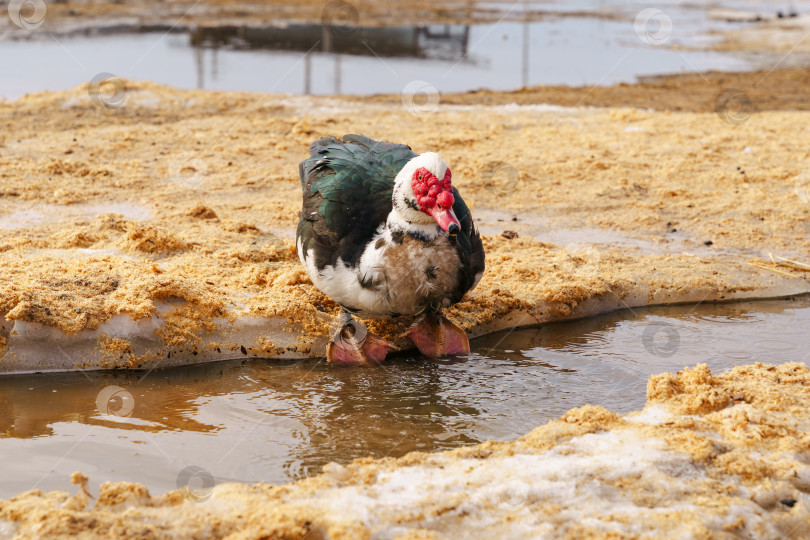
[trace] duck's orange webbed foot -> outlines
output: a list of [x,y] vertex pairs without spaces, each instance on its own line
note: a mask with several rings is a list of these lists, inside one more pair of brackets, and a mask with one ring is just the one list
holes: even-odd
[[450,355],[470,354],[469,340],[466,334],[462,329],[438,312],[431,312],[423,315],[407,330],[407,336],[418,348],[423,355],[434,358]]
[[390,351],[399,349],[395,345],[367,331],[366,326],[355,320],[346,313],[341,317],[340,325],[327,346],[326,354],[328,363],[338,365],[374,365],[382,363]]

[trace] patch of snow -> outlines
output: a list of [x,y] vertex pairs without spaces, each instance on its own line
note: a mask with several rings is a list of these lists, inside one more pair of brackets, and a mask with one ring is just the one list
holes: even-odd
[[632,422],[637,422],[649,425],[659,425],[673,418],[672,414],[666,408],[656,405],[648,405],[643,410],[627,416],[626,419]]
[[125,98],[127,104],[133,104],[142,107],[157,107],[162,103],[162,99],[157,95],[150,91],[134,91],[126,93]]
[[62,109],[68,109],[84,105],[90,100],[90,96],[84,96],[80,98],[72,97],[64,100],[62,104]]
[[438,108],[450,111],[487,111],[507,113],[523,113],[530,112],[553,113],[569,113],[567,114],[582,112],[587,107],[570,107],[547,104],[542,103],[538,104],[519,104],[515,102],[503,105],[439,105]]
[[[531,508],[540,502],[562,505],[554,532],[564,537],[561,524],[575,523],[614,533],[634,535],[644,531],[645,515],[685,509],[699,511],[698,507],[683,501],[681,496],[671,496],[655,508],[637,505],[612,485],[617,480],[630,477],[643,489],[652,492],[665,485],[671,494],[689,493],[689,481],[705,478],[703,472],[695,467],[687,455],[667,449],[664,440],[642,439],[627,430],[581,435],[542,454],[520,454],[483,460],[432,457],[428,463],[379,473],[375,482],[369,485],[340,487],[323,491],[306,501],[335,516],[350,517],[375,530],[374,538],[389,539],[413,527],[440,528],[440,522],[464,520],[464,529],[470,532],[481,529],[507,527],[510,537],[531,537],[541,531],[551,532],[546,518],[536,515]],[[626,521],[611,519],[612,524],[599,518],[622,514],[633,518]],[[410,508],[415,509],[410,516],[398,518]],[[385,524],[399,522],[403,527],[390,528]]]
[[[98,341],[103,335],[129,341],[135,355],[164,349],[165,345],[156,332],[165,325],[165,318],[174,310],[185,305],[185,300],[171,298],[155,302],[155,312],[153,316],[135,320],[125,313],[115,315],[95,330],[85,330],[70,336],[57,328],[39,323],[7,319],[0,313],[0,331],[6,331],[8,344],[4,350],[3,361],[0,365],[0,373],[21,373],[67,371],[78,369],[88,370],[114,367],[115,358],[99,349]],[[282,349],[297,346],[298,327],[287,322],[283,317],[275,316],[266,318],[243,315],[232,321],[221,317],[213,319],[217,330],[200,336],[204,343],[214,342],[221,345],[219,349],[204,347],[195,354],[190,350],[173,350],[171,356],[154,358],[149,367],[163,367],[193,364],[244,357],[240,347],[251,348],[261,340],[270,340]],[[279,357],[299,358],[307,355],[286,349]],[[317,350],[326,347],[326,335],[313,345]],[[235,350],[225,345],[237,343]],[[123,355],[121,361],[128,361],[128,355]]]
[[12,211],[8,214],[0,216],[0,230],[15,230],[55,223],[59,223],[78,218],[92,219],[100,215],[109,213],[120,214],[129,219],[143,220],[151,218],[151,212],[147,208],[126,202],[101,202],[103,203],[66,205],[40,204]]
[[[275,103],[303,114],[346,114],[354,112],[366,112],[370,110],[390,110],[391,105],[386,103],[366,103],[349,99],[342,99],[321,97],[316,100],[309,96],[286,95]],[[547,104],[519,104],[514,102],[506,105],[454,105],[438,104],[437,109],[448,111],[462,112],[473,111],[487,111],[511,113],[539,112],[544,113],[578,113],[590,107],[569,107]]]
[[75,336],[68,335],[57,328],[39,323],[19,320],[15,321],[11,333],[14,338],[25,339],[37,339],[61,342],[79,339],[95,339],[102,334],[106,334],[113,338],[129,339],[142,338],[153,338],[155,329],[163,325],[154,318],[146,318],[135,320],[126,314],[119,314],[114,316],[96,330],[89,330],[81,332]]
[[13,538],[17,533],[17,525],[12,522],[0,519],[0,540],[5,540]]
[[93,257],[113,256],[131,260],[137,259],[130,254],[119,249],[101,249],[79,248],[66,248],[62,249],[52,248],[47,249],[33,249],[24,252],[23,258],[31,258],[39,256],[52,256],[61,258],[67,260],[72,260]]

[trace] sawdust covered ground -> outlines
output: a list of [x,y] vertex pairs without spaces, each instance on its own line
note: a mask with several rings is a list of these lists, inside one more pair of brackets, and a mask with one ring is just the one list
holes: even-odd
[[[628,109],[581,110],[528,107],[440,106],[435,110],[357,100],[182,91],[143,82],[129,82],[120,108],[99,106],[84,86],[68,92],[35,94],[0,106],[4,131],[0,140],[0,257],[6,273],[0,287],[0,311],[8,320],[41,323],[71,334],[96,329],[118,313],[140,320],[155,314],[156,301],[184,299],[158,336],[167,351],[247,346],[253,355],[272,356],[281,352],[277,343],[204,343],[199,337],[219,319],[281,316],[303,328],[295,347],[297,353],[319,355],[311,346],[325,332],[337,306],[312,287],[295,255],[293,235],[301,199],[296,167],[314,137],[352,132],[410,144],[417,151],[439,150],[454,171],[455,182],[484,229],[489,268],[479,288],[449,313],[474,333],[513,311],[528,313],[528,322],[570,317],[584,301],[646,293],[646,302],[671,301],[690,291],[718,300],[765,287],[806,287],[806,273],[794,268],[766,269],[758,259],[768,252],[799,260],[809,252],[810,173],[807,169],[810,133],[804,112],[763,111],[738,124],[727,123],[713,113],[676,114]],[[595,228],[629,236],[631,246],[566,247],[533,239],[531,224],[539,221],[546,227],[582,230],[584,242]],[[128,345],[101,335],[98,347],[121,365],[148,365],[154,357],[128,354]],[[377,323],[373,328],[391,338],[398,337],[403,324]]]
[[[533,311],[538,321],[570,314],[583,300],[621,293],[641,281],[659,299],[686,289],[716,292],[718,297],[803,273],[784,267],[778,274],[746,264],[747,259],[771,251],[798,259],[808,252],[809,178],[806,168],[810,133],[802,113],[762,112],[735,126],[711,114],[670,114],[627,109],[559,110],[542,107],[441,107],[431,112],[395,104],[370,106],[361,101],[176,90],[147,83],[128,83],[122,108],[99,107],[84,86],[69,92],[37,94],[0,106],[3,119],[0,253],[6,273],[0,289],[0,311],[8,319],[42,323],[72,334],[97,327],[119,313],[138,319],[154,315],[156,300],[180,298],[186,301],[160,336],[167,349],[225,346],[200,342],[198,336],[216,318],[280,315],[304,328],[298,351],[307,355],[312,338],[323,334],[337,306],[311,286],[298,262],[292,239],[301,197],[296,168],[313,138],[352,131],[410,144],[416,151],[439,150],[454,170],[455,181],[473,211],[490,212],[491,230],[515,229],[539,215],[547,225],[566,228],[595,227],[622,232],[648,243],[660,254],[613,248],[568,250],[526,236],[485,235],[489,269],[478,290],[450,312],[468,328],[488,323],[514,310]],[[253,354],[276,354],[273,343],[251,343]],[[402,328],[385,323],[375,328],[393,338]],[[117,352],[127,345],[100,340],[99,347]],[[141,366],[150,358],[128,358]]]
[[[589,86],[574,88],[559,86],[536,86],[509,92],[495,92],[484,90],[471,93],[445,96],[441,102],[449,104],[486,104],[491,105],[547,103],[569,107],[621,107],[667,111],[715,113],[721,118],[728,118],[740,122],[752,115],[767,111],[805,111],[810,109],[810,102],[807,98],[807,89],[810,82],[810,69],[803,67],[749,72],[709,72],[647,77],[637,84],[619,84],[611,86]],[[378,100],[392,102],[397,100],[380,96]]]

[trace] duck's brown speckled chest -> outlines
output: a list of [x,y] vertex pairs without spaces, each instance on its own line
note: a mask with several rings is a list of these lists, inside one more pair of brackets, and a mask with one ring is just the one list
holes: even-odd
[[381,259],[384,266],[382,289],[386,291],[388,303],[392,312],[399,314],[416,314],[428,307],[442,307],[448,304],[453,291],[458,287],[460,263],[456,249],[447,237],[442,235],[427,242],[404,233],[394,241],[386,243]]

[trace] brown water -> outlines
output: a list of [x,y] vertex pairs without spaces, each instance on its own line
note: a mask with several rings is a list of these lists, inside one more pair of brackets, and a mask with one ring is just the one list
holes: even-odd
[[589,319],[491,335],[474,340],[470,357],[434,361],[405,354],[378,368],[333,368],[317,360],[293,362],[246,360],[148,372],[114,373],[95,372],[0,377],[0,498],[31,489],[69,489],[68,475],[78,469],[90,476],[93,490],[105,479],[143,482],[156,494],[176,487],[181,470],[197,465],[214,481],[283,482],[317,473],[329,461],[345,462],[361,456],[399,456],[414,450],[433,451],[477,443],[486,439],[513,439],[577,406],[592,402],[622,413],[643,407],[647,376],[704,361],[715,371],[750,362],[807,361],[810,356],[810,295],[792,299],[629,310]]

